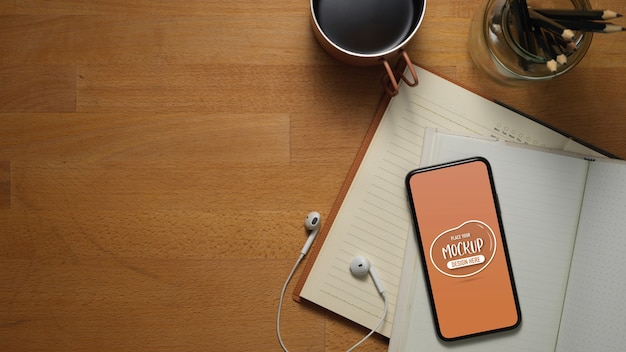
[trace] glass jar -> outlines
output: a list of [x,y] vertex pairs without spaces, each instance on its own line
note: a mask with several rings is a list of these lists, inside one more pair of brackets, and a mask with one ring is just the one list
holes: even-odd
[[[472,21],[469,36],[469,52],[475,64],[491,78],[497,82],[507,85],[519,85],[525,82],[547,80],[563,75],[577,65],[582,59],[590,46],[593,34],[589,32],[574,31],[574,37],[567,50],[562,51],[566,58],[566,63],[559,63],[555,66],[548,66],[549,60],[545,56],[529,51],[526,46],[521,44],[519,27],[513,17],[510,0],[487,0],[484,9],[478,10]],[[530,8],[556,8],[592,9],[588,0],[551,0],[547,1],[527,2]]]

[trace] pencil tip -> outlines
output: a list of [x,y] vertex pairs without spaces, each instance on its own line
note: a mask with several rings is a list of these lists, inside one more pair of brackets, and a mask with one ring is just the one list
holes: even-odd
[[605,32],[609,33],[623,31],[625,30],[625,28],[609,23],[605,25],[604,33]]
[[622,14],[616,12],[611,10],[605,10],[604,9],[602,18],[605,19],[610,19],[618,17],[622,17]]
[[562,33],[562,38],[569,41],[573,41],[575,36],[574,32],[573,31],[569,29],[564,29]]

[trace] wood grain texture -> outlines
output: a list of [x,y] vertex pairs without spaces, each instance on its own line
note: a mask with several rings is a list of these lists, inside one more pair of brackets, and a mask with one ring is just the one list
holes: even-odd
[[[0,349],[4,351],[278,351],[275,322],[279,291],[307,235],[301,224],[306,213],[314,209],[327,216],[383,93],[379,82],[383,67],[355,68],[334,61],[317,45],[310,28],[309,2],[292,0],[197,1],[39,0],[0,0],[0,307]],[[483,95],[499,99],[554,126],[626,158],[626,96],[621,86],[626,77],[626,41],[623,34],[596,35],[589,53],[580,65],[561,79],[522,88],[504,88],[486,79],[474,66],[467,52],[467,28],[482,1],[430,0],[422,26],[407,49],[414,61]],[[282,335],[293,351],[345,351],[368,331],[313,305],[294,303],[287,297],[282,315]],[[378,336],[367,341],[362,351],[386,351],[388,341]],[[626,0],[594,2],[594,6],[626,13]]]

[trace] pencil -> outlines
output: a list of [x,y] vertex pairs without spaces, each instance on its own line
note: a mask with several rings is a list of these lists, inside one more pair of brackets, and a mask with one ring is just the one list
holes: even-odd
[[532,9],[528,9],[529,16],[531,20],[531,22],[537,26],[542,27],[553,32],[561,37],[566,40],[572,41],[574,38],[574,32],[570,29],[543,15]]
[[541,30],[536,26],[533,31],[534,37],[537,42],[543,53],[543,57],[545,58],[546,62],[546,66],[551,73],[556,73],[557,69],[556,53],[555,53],[553,48],[548,44],[544,35]]
[[[555,59],[558,64],[563,65],[567,64],[567,56],[564,52],[562,47],[559,44],[556,38],[551,34],[553,33],[546,33],[544,32],[543,34],[546,39],[549,46],[553,49],[554,55],[556,55]],[[569,42],[567,43],[571,43],[573,42]]]
[[526,0],[516,0],[517,5],[517,9],[516,9],[519,15],[522,26],[527,33],[529,32],[531,27],[530,25],[529,8]]
[[615,11],[607,10],[591,10],[569,9],[534,9],[538,12],[547,17],[554,19],[574,19],[597,20],[605,20],[617,18],[623,16]]
[[[518,36],[519,44],[525,49],[529,51],[531,50],[528,36],[530,28],[529,24],[526,0],[510,0],[510,9],[513,16],[513,23]],[[527,71],[527,62],[520,56],[520,63],[524,70]]]
[[570,20],[560,19],[555,19],[555,21],[568,28],[572,30],[577,30],[586,32],[609,33],[625,31],[626,29],[620,26],[610,23],[601,22],[583,21]]

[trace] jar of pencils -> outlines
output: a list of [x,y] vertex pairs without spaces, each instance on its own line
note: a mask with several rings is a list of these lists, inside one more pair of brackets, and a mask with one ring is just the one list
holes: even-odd
[[[485,8],[478,10],[472,22],[469,37],[469,51],[474,63],[492,79],[506,85],[519,85],[525,82],[548,80],[564,74],[576,66],[583,58],[591,43],[592,31],[574,30],[568,28],[567,21],[586,16],[591,7],[589,0],[558,0],[530,2],[523,0],[487,0]],[[565,13],[566,17],[558,17],[559,13]]]

